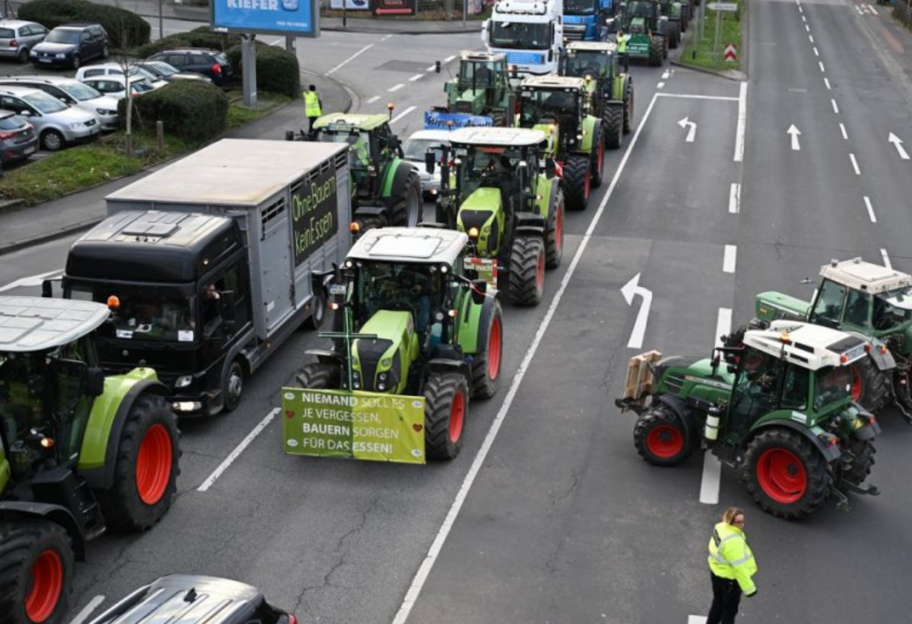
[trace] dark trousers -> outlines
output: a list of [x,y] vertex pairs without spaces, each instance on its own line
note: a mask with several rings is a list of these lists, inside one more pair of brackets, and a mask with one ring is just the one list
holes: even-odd
[[629,71],[629,57],[628,53],[620,53],[619,56],[619,60],[621,64],[623,64],[624,69],[625,73]]
[[313,133],[313,129],[314,123],[320,118],[317,116],[312,116],[314,117],[309,117],[307,118],[309,122],[308,133],[312,134]]
[[721,578],[711,573],[713,596],[713,601],[708,615],[706,624],[734,624],[739,607],[742,592],[736,580],[726,579]]

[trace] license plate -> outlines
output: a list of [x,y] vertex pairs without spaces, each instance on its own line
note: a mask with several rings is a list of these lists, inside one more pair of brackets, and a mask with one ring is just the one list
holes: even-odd
[[341,296],[346,294],[346,286],[344,285],[335,284],[330,286],[329,291],[330,295],[334,295]]
[[28,147],[30,148],[26,148],[23,152],[25,154],[31,154],[35,152],[37,148],[33,147]]
[[467,271],[471,271],[477,274],[478,278],[483,280],[492,288],[497,288],[497,268],[495,259],[475,258],[465,258],[464,266]]
[[39,58],[38,61],[42,63],[50,63],[51,61],[51,59],[45,58]]

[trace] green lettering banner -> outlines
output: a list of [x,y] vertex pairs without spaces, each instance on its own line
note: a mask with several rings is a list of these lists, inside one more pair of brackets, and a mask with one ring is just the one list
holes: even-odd
[[307,181],[296,191],[292,194],[292,226],[294,241],[294,254],[295,266],[299,266],[318,248],[326,241],[338,232],[337,198],[337,183],[335,167],[331,167],[319,175]]
[[417,464],[426,464],[425,447],[425,399],[421,397],[331,390],[314,390],[299,388],[283,388],[283,427],[284,453],[292,455],[330,457]]

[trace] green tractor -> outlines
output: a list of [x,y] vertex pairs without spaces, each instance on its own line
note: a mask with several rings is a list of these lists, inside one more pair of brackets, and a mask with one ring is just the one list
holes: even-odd
[[[545,269],[559,266],[563,251],[564,196],[553,163],[541,158],[548,138],[539,130],[512,128],[465,128],[453,132],[449,140],[454,154],[455,172],[448,169],[449,154],[444,154],[436,221],[468,235],[470,242],[470,261],[473,271],[499,290],[498,275],[505,275],[508,299],[516,305],[536,305],[542,300]],[[433,154],[428,154],[427,166],[433,167]]]
[[[463,52],[460,59],[458,76],[444,83],[444,90],[447,96],[447,105],[443,107],[435,107],[432,112],[490,117],[493,126],[508,126],[512,123],[515,105],[515,94],[511,84],[505,55],[482,52]],[[436,72],[440,73],[441,65],[439,61],[436,66]]]
[[[352,193],[353,229],[356,233],[377,227],[391,226],[414,227],[421,223],[423,206],[420,178],[416,169],[404,159],[399,139],[391,130],[388,116],[380,114],[372,115],[333,113],[319,118],[314,123],[312,131],[313,139],[321,142],[349,144],[352,181]],[[286,140],[309,140],[310,136],[289,131],[286,135]]]
[[588,205],[591,189],[602,185],[604,170],[604,150],[603,121],[592,113],[585,80],[579,77],[550,76],[527,77],[521,84],[520,97],[519,127],[543,130],[547,138],[546,156],[557,161],[563,183],[568,209],[578,211],[585,210]]
[[151,369],[141,368],[106,378],[101,369],[93,331],[108,320],[110,309],[96,302],[5,296],[0,297],[0,571],[0,619],[7,624],[57,624],[63,621],[73,581],[74,561],[85,559],[86,542],[103,534],[107,529],[147,530],[165,515],[174,499],[179,457],[177,420],[165,398],[167,391]]
[[673,49],[678,48],[687,24],[687,5],[683,3],[671,0],[658,0],[659,8],[661,15],[668,18],[668,48]]
[[618,64],[617,47],[616,43],[596,42],[571,42],[567,46],[560,65],[559,72],[562,76],[580,77],[584,79],[587,92],[591,100],[593,113],[602,119],[602,131],[606,146],[612,149],[621,148],[623,134],[630,134],[633,123],[634,105],[634,88],[632,76],[620,71]]
[[818,510],[832,495],[842,509],[848,509],[848,493],[877,495],[876,487],[862,485],[874,463],[873,439],[881,430],[873,416],[851,400],[851,364],[865,357],[866,340],[836,330],[794,321],[777,321],[767,330],[745,331],[740,347],[718,347],[711,359],[663,357],[656,351],[631,358],[624,395],[615,402],[622,411],[633,410],[639,415],[634,430],[634,444],[644,460],[655,466],[677,466],[702,444],[724,463],[740,472],[740,478],[756,503],[767,513],[786,519],[801,519]]
[[[655,0],[635,0],[628,3],[624,9],[617,17],[614,27],[623,29],[624,33],[630,36],[628,44],[628,54],[631,59],[647,59],[650,66],[661,66],[667,58],[670,45],[670,34],[669,17],[662,15],[659,3]],[[615,36],[611,35],[608,40],[615,41]]]
[[305,389],[370,392],[393,396],[408,395],[425,397],[425,448],[428,459],[447,460],[455,458],[462,445],[470,397],[485,398],[493,396],[500,386],[503,330],[503,314],[495,292],[489,292],[485,281],[468,279],[464,267],[469,238],[462,232],[425,227],[421,228],[386,228],[366,232],[350,250],[335,291],[343,290],[342,301],[335,302],[333,349],[309,351],[318,361],[304,366],[296,380]]

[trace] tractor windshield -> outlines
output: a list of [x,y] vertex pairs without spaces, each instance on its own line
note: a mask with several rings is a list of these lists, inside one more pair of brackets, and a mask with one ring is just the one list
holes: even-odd
[[441,305],[441,273],[432,265],[401,263],[365,263],[359,268],[356,288],[359,307],[356,316],[361,326],[380,310],[404,310],[412,313],[416,328],[420,335],[428,328],[432,313],[438,311]]
[[564,4],[564,15],[595,15],[598,11],[599,0],[567,0]]
[[493,85],[496,69],[493,63],[481,61],[475,61],[473,62],[462,62],[460,69],[459,84],[461,90],[472,89],[482,89]]
[[912,320],[912,288],[905,287],[879,294],[874,297],[872,325],[876,331],[886,331],[893,330]]
[[650,19],[653,16],[655,8],[654,4],[650,2],[633,2],[628,5],[627,12],[632,19],[637,17]]
[[491,27],[490,46],[495,48],[518,49],[547,50],[551,44],[551,23],[526,23],[493,21]]
[[565,75],[569,76],[582,77],[588,74],[598,77],[607,75],[609,57],[604,52],[592,51],[576,51],[567,58],[565,71]]
[[579,113],[579,102],[578,93],[572,90],[523,90],[522,97],[520,123],[521,127],[531,127],[545,119],[551,119],[557,122],[563,118],[576,118]]
[[827,367],[816,372],[816,387],[814,403],[814,410],[819,411],[836,403],[841,403],[852,397],[852,373],[850,367]]
[[504,147],[482,147],[465,151],[465,154],[460,154],[461,163],[458,169],[460,196],[467,197],[480,187],[499,188],[509,183],[515,179],[514,173],[521,158],[519,150],[510,150]]
[[101,303],[109,303],[109,298],[116,295],[120,306],[114,310],[109,322],[101,326],[98,331],[99,337],[123,340],[141,340],[167,343],[180,342],[193,342],[201,336],[197,330],[196,311],[196,298],[188,296],[176,288],[103,283],[88,285],[73,285],[70,296],[75,299],[90,300]]

